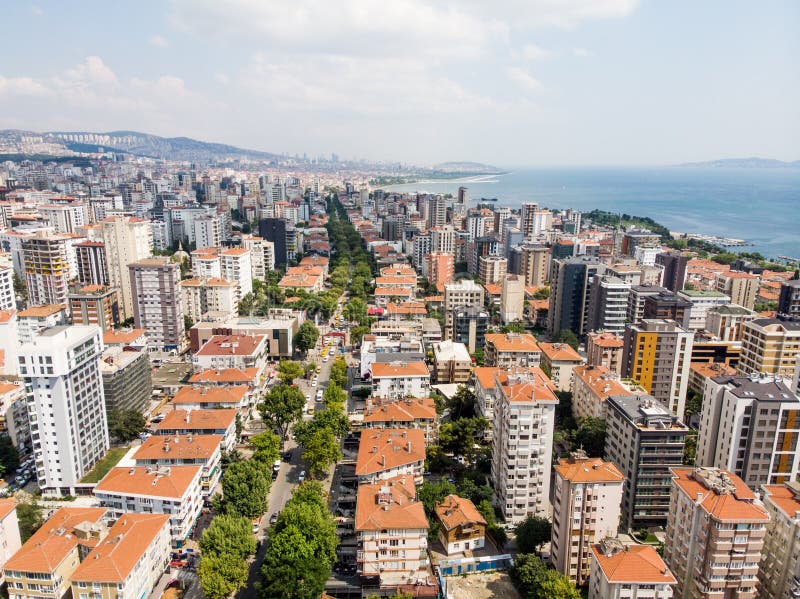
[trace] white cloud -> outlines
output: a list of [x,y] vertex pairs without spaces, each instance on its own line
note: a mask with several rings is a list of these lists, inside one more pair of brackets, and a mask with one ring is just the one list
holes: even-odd
[[7,78],[0,75],[0,97],[25,96],[45,96],[50,95],[51,91],[42,83],[32,78],[28,77]]
[[168,48],[170,45],[169,41],[164,37],[160,35],[153,35],[148,41],[149,44],[155,47],[162,48]]
[[551,56],[551,52],[548,51],[533,43],[529,43],[524,45],[521,52],[521,57],[527,61],[536,61],[545,59]]
[[541,91],[543,87],[541,83],[526,70],[523,68],[515,66],[510,66],[505,69],[508,79],[525,89],[531,92],[537,92]]
[[40,7],[36,5],[32,5],[31,7],[31,11],[34,16],[39,17],[45,15],[44,10]]
[[573,55],[576,57],[583,58],[588,57],[592,55],[591,51],[587,49],[579,47],[575,47],[577,48],[573,48]]

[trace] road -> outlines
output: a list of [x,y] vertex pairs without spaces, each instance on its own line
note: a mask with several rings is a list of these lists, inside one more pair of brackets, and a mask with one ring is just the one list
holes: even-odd
[[[284,451],[292,451],[291,458],[288,462],[282,460],[278,476],[272,483],[268,499],[268,508],[260,524],[257,537],[262,540],[266,538],[269,527],[269,520],[272,515],[281,511],[291,497],[292,491],[299,482],[298,477],[301,471],[308,471],[301,457],[302,450],[290,436],[284,444]],[[322,334],[333,329],[327,325],[321,325],[320,330],[320,338],[315,348],[308,353],[307,360],[316,362],[320,368],[318,375],[318,383],[316,387],[311,387],[311,382],[305,379],[299,379],[294,382],[305,395],[311,395],[311,400],[307,401],[303,419],[312,419],[312,415],[308,414],[308,407],[321,408],[322,404],[315,401],[317,391],[326,387],[330,379],[330,371],[335,353],[329,354],[327,362],[322,362],[320,355],[322,347]],[[261,568],[267,549],[267,543],[263,542],[259,545],[255,558],[251,564],[246,587],[237,592],[236,599],[260,599],[256,586],[261,577]],[[331,480],[331,472],[323,481],[323,486],[329,491]],[[340,313],[347,296],[340,298],[336,314]],[[335,313],[332,320],[336,317]]]

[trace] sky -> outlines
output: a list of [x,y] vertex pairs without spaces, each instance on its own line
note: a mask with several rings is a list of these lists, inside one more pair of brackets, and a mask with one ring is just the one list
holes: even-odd
[[656,165],[747,156],[800,160],[800,2],[719,0],[455,0],[146,0],[119,2],[12,1],[4,6],[0,42],[0,129],[95,131],[134,130],[166,136],[185,136],[274,152],[432,164],[443,161],[476,161],[503,166],[584,165]]

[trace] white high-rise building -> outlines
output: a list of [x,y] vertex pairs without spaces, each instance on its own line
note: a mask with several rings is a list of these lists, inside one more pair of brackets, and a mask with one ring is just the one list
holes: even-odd
[[221,245],[222,237],[222,226],[221,219],[215,215],[207,215],[196,218],[193,222],[195,242],[196,248],[213,247],[217,247]]
[[236,285],[236,303],[240,302],[243,296],[252,292],[252,267],[251,250],[240,248],[232,248],[220,251],[221,271],[222,278],[228,281],[233,281]]
[[109,443],[103,387],[100,370],[100,360],[103,347],[100,327],[75,325],[47,328],[38,333],[31,342],[21,345],[19,351],[20,373],[29,389],[28,411],[39,485],[47,492],[75,495],[74,486],[102,458],[109,447]]
[[242,235],[242,248],[251,251],[251,261],[252,279],[265,280],[266,272],[274,270],[274,243],[254,235]]
[[492,471],[495,492],[494,499],[495,504],[502,512],[507,523],[520,523],[529,513],[549,518],[550,512],[549,498],[555,409],[558,401],[546,376],[537,368],[497,372],[496,377],[497,398],[494,407]]
[[0,310],[10,310],[16,308],[15,291],[14,293],[13,278],[14,272],[12,266],[0,266]]
[[105,245],[106,259],[110,285],[118,288],[121,296],[120,313],[120,321],[133,316],[133,300],[128,265],[152,256],[153,240],[150,222],[138,218],[123,216],[107,218],[102,224],[103,241]]

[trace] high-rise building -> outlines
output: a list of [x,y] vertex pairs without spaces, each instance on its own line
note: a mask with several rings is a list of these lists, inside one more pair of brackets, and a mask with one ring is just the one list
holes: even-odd
[[606,275],[594,277],[590,294],[590,321],[587,330],[596,331],[603,331],[616,334],[623,334],[625,326],[628,302],[631,284],[616,277]]
[[770,518],[767,528],[758,576],[761,596],[779,599],[792,599],[800,595],[800,485],[794,481],[788,481],[781,485],[763,485],[763,504]]
[[790,280],[782,283],[781,285],[777,309],[778,316],[785,319],[800,320],[800,280]]
[[724,294],[720,292],[712,290],[686,290],[678,292],[676,295],[683,300],[690,302],[684,313],[683,327],[696,331],[705,329],[708,312],[712,309],[730,304],[730,298]]
[[136,327],[145,329],[149,347],[160,350],[181,349],[185,344],[185,338],[183,304],[181,296],[181,276],[179,264],[171,261],[167,256],[137,261],[129,265],[133,302],[133,313]]
[[252,278],[255,280],[263,281],[267,272],[274,270],[275,266],[274,259],[274,244],[259,237],[254,235],[242,235],[242,248],[251,251],[251,256]]
[[492,457],[492,477],[494,484],[494,502],[503,514],[506,522],[516,524],[522,521],[529,514],[547,517],[550,513],[549,497],[555,410],[558,400],[550,387],[546,376],[538,369],[520,371],[500,372],[496,374],[497,397],[494,406]]
[[486,284],[496,284],[501,281],[506,276],[508,260],[504,257],[488,255],[490,256],[480,256],[478,260],[478,278]]
[[220,218],[215,215],[206,215],[194,219],[193,224],[194,229],[195,247],[199,248],[220,246],[222,241],[222,223]]
[[687,321],[686,312],[690,310],[692,303],[676,294],[669,291],[663,291],[656,294],[649,294],[644,297],[643,319],[670,319],[683,324]]
[[133,316],[133,302],[128,265],[135,262],[152,256],[153,240],[150,222],[133,217],[121,216],[105,219],[102,224],[103,241],[105,245],[106,258],[110,285],[119,288],[121,297],[121,316],[123,320]]
[[501,320],[505,323],[513,322],[524,318],[525,295],[525,287],[524,282],[521,276],[512,274],[507,274],[502,279],[500,312]]
[[113,346],[105,348],[100,363],[106,410],[133,410],[143,413],[147,409],[152,396],[153,387],[150,363],[146,349],[127,346]]
[[440,289],[443,289],[444,284],[452,281],[455,270],[455,261],[453,253],[441,252],[431,252],[424,257],[427,268],[426,269],[428,282]]
[[38,233],[22,240],[22,251],[26,284],[28,292],[28,304],[33,305],[53,304],[68,306],[68,284],[71,277],[70,268],[70,242],[72,238],[70,234],[52,234]]
[[656,255],[655,260],[655,264],[663,266],[662,285],[674,293],[682,290],[684,286],[686,277],[686,270],[689,258],[686,256],[677,252],[663,252]]
[[521,228],[523,235],[525,241],[532,241],[535,237],[535,214],[538,209],[538,203],[522,203],[522,217]]
[[231,248],[229,249],[223,249],[219,252],[222,278],[235,283],[237,305],[245,295],[252,292],[252,262],[250,250],[242,248]]
[[285,219],[279,218],[264,218],[259,221],[259,236],[266,241],[272,242],[274,249],[274,264],[275,268],[285,267],[287,263],[287,231],[288,223]]
[[664,525],[669,510],[671,479],[670,468],[682,466],[684,449],[688,428],[682,423],[659,402],[650,396],[625,394],[607,396],[606,401],[607,431],[604,458],[615,463],[625,476],[621,516],[621,529],[634,530]]
[[429,220],[428,221],[429,228],[442,227],[447,224],[447,202],[444,197],[440,195],[437,195],[429,198],[428,203],[429,212],[428,215]]
[[519,270],[518,274],[522,275],[526,286],[540,287],[545,285],[549,279],[550,265],[550,253],[548,248],[544,246],[526,245],[522,245],[519,249],[520,257]]
[[734,271],[717,273],[715,277],[715,289],[727,295],[731,298],[731,303],[739,305],[749,309],[754,309],[760,283],[760,278],[756,275],[744,272]]
[[600,273],[602,266],[596,258],[582,257],[553,260],[552,265],[551,281],[550,304],[548,315],[548,331],[552,336],[562,330],[570,330],[580,336],[588,332],[590,307],[590,293],[592,280],[596,274]]
[[105,252],[105,244],[97,241],[85,241],[75,245],[76,259],[78,274],[78,281],[82,286],[93,285],[108,285],[108,271]]
[[56,494],[75,495],[75,486],[105,454],[109,444],[104,397],[99,364],[102,351],[102,337],[99,327],[74,325],[53,327],[42,330],[28,343],[22,344],[19,350],[20,372],[29,390],[28,409],[39,487]]
[[73,324],[96,325],[100,327],[103,332],[110,330],[120,325],[119,293],[117,289],[98,285],[83,286],[77,291],[69,294],[70,306],[70,312]]
[[706,314],[706,320],[704,329],[713,336],[727,342],[741,341],[743,323],[759,318],[757,313],[744,307],[732,304],[729,304],[710,308]]
[[674,320],[645,320],[639,323],[626,325],[624,340],[623,367],[623,376],[631,378],[670,409],[679,419],[683,418],[689,375],[693,343],[693,333],[679,326]]
[[450,225],[441,225],[443,226],[433,227],[430,230],[431,244],[431,251],[449,253],[455,254],[455,246],[456,230]]
[[551,558],[555,569],[581,586],[589,580],[591,561],[591,546],[607,537],[615,537],[618,531],[622,496],[623,475],[614,464],[598,458],[589,458],[581,452],[566,459],[560,459],[555,469],[553,508],[553,522],[551,534]]
[[731,470],[753,489],[765,484],[776,484],[796,480],[800,469],[800,446],[797,441],[800,436],[800,399],[783,383],[771,378],[720,376],[706,381],[697,447],[696,464]]
[[676,596],[693,599],[735,598],[740,599],[755,599],[757,595],[757,576],[769,514],[753,492],[734,474],[714,468],[672,468],[673,476],[670,505],[664,547],[664,560],[677,579]]
[[742,349],[738,368],[741,373],[745,375],[756,373],[776,374],[788,378],[792,377],[800,354],[800,322],[786,321],[770,318],[759,318],[742,323]]
[[477,307],[482,307],[484,303],[484,288],[470,279],[463,279],[461,280],[445,284],[444,291],[445,331],[445,339],[453,339],[453,310],[456,308],[476,306]]
[[667,291],[665,288],[655,285],[632,285],[629,295],[629,299],[626,318],[629,323],[639,323],[644,317],[645,301],[647,297],[654,296]]
[[5,310],[12,310],[16,308],[16,295],[13,282],[14,276],[14,272],[12,266],[0,266],[0,311]]
[[452,318],[452,340],[466,345],[469,351],[473,353],[478,349],[484,347],[486,334],[491,318],[490,313],[486,309],[475,305],[470,306],[460,306],[455,308],[449,313]]

